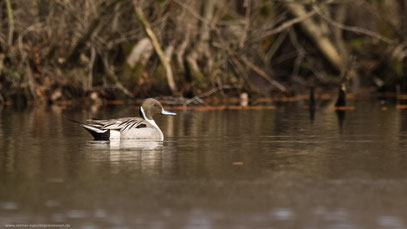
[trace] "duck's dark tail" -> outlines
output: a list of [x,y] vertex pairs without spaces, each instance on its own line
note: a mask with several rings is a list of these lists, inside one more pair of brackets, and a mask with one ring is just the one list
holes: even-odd
[[78,124],[88,131],[94,138],[94,140],[109,140],[110,136],[110,130],[106,129],[101,129],[101,125],[95,124],[88,124],[75,120],[64,114],[63,115],[66,119],[70,121]]
[[84,124],[84,123],[77,121],[73,119],[67,115],[66,114],[62,114],[64,118],[65,118],[70,121],[81,125]]

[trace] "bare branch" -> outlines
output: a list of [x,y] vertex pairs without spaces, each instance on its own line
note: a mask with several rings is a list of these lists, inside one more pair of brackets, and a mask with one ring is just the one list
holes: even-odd
[[283,85],[278,82],[274,80],[269,76],[261,69],[252,63],[244,56],[240,56],[240,58],[246,66],[247,66],[261,76],[271,84],[280,90],[280,91],[285,92],[288,90]]
[[388,44],[390,44],[394,43],[394,40],[392,40],[384,36],[370,30],[358,27],[344,25],[335,21],[323,13],[322,12],[315,4],[313,7],[313,11],[317,13],[322,18],[330,24],[340,29],[353,32],[362,34],[375,38],[384,42]]
[[147,21],[143,15],[143,13],[140,7],[135,7],[135,12],[138,19],[142,25],[154,48],[166,72],[167,82],[168,80],[168,85],[172,92],[176,92],[177,91],[177,87],[175,83],[172,70],[169,62],[165,56],[164,52],[163,52],[160,44],[155,34],[152,30],[149,23]]
[[14,25],[13,14],[11,5],[10,0],[6,0],[7,11],[8,17],[9,30],[8,37],[8,42],[7,42],[10,47],[12,46],[13,38],[14,29]]
[[266,32],[264,32],[262,36],[258,38],[257,39],[257,40],[264,39],[264,38],[281,32],[293,26],[294,25],[304,21],[308,19],[316,14],[316,11],[314,10],[311,11],[305,14],[290,20],[282,24],[278,27]]
[[221,89],[218,88],[214,88],[210,90],[209,91],[198,95],[192,98],[185,101],[184,104],[184,105],[188,105],[196,101],[198,101],[200,103],[204,104],[204,101],[203,103],[202,98],[209,96],[214,93],[218,91],[219,90]]

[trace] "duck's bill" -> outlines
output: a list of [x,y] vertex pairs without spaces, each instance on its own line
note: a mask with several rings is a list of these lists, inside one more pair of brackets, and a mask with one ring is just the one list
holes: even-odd
[[161,114],[164,115],[176,115],[176,113],[167,111],[163,109],[162,108]]

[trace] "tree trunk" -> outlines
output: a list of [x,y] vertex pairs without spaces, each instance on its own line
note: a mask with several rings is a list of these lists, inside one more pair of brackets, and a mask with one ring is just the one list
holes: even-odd
[[[337,46],[344,63],[347,63],[348,59],[347,61],[348,54],[343,37],[343,30],[339,28],[335,27],[333,27],[333,32],[335,39],[336,46]],[[346,4],[342,4],[340,3],[337,5],[335,5],[335,21],[341,24],[344,24],[346,17],[347,12],[346,11]]]
[[199,57],[198,58],[202,60],[205,64],[204,70],[202,71],[209,75],[212,70],[213,65],[213,61],[211,57],[210,46],[209,41],[210,43],[210,31],[211,21],[213,17],[213,13],[215,4],[214,5],[214,0],[209,0],[205,1],[202,1],[203,15],[203,19],[199,33],[200,35],[198,46],[197,48]]
[[148,60],[151,56],[153,51],[153,47],[149,39],[148,38],[144,38],[140,40],[139,40],[135,46],[133,48],[130,54],[127,58],[126,61],[128,65],[132,68],[136,66],[136,64],[140,63],[144,66],[147,62]]
[[[344,65],[343,60],[335,47],[326,35],[320,29],[312,19],[307,19],[300,23],[301,27],[304,31],[314,42],[317,46],[321,52],[332,66],[339,72],[343,71]],[[283,3],[292,15],[296,17],[300,17],[306,15],[307,13],[305,9],[302,5],[294,3],[290,2],[285,2]]]
[[139,21],[142,25],[145,32],[149,38],[159,58],[161,63],[165,70],[169,88],[170,88],[173,93],[177,91],[177,88],[174,79],[172,70],[169,62],[167,59],[155,34],[152,30],[148,21],[146,20],[140,7],[135,6],[135,12],[137,17]]
[[182,71],[185,71],[184,64],[184,55],[187,48],[189,44],[190,40],[190,29],[188,28],[186,28],[186,33],[185,31],[184,39],[180,45],[179,46],[177,50],[176,58],[178,66]]
[[14,23],[13,14],[12,8],[10,0],[6,0],[7,11],[8,17],[8,23],[9,27],[7,43],[9,47],[11,47],[13,42],[14,27]]

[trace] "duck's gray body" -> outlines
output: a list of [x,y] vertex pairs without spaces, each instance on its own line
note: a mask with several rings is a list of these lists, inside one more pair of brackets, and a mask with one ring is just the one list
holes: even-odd
[[79,124],[91,133],[95,140],[111,140],[130,139],[152,141],[163,141],[164,137],[162,132],[153,119],[154,114],[175,115],[175,113],[165,111],[160,102],[150,98],[145,100],[140,108],[140,117],[131,117],[105,120],[91,119]]
[[92,119],[81,125],[87,130],[91,133],[95,140],[108,140],[131,139],[147,140],[158,141],[162,141],[164,138],[163,134],[153,120],[147,120],[137,117],[128,117],[124,118],[105,120],[98,120]]

